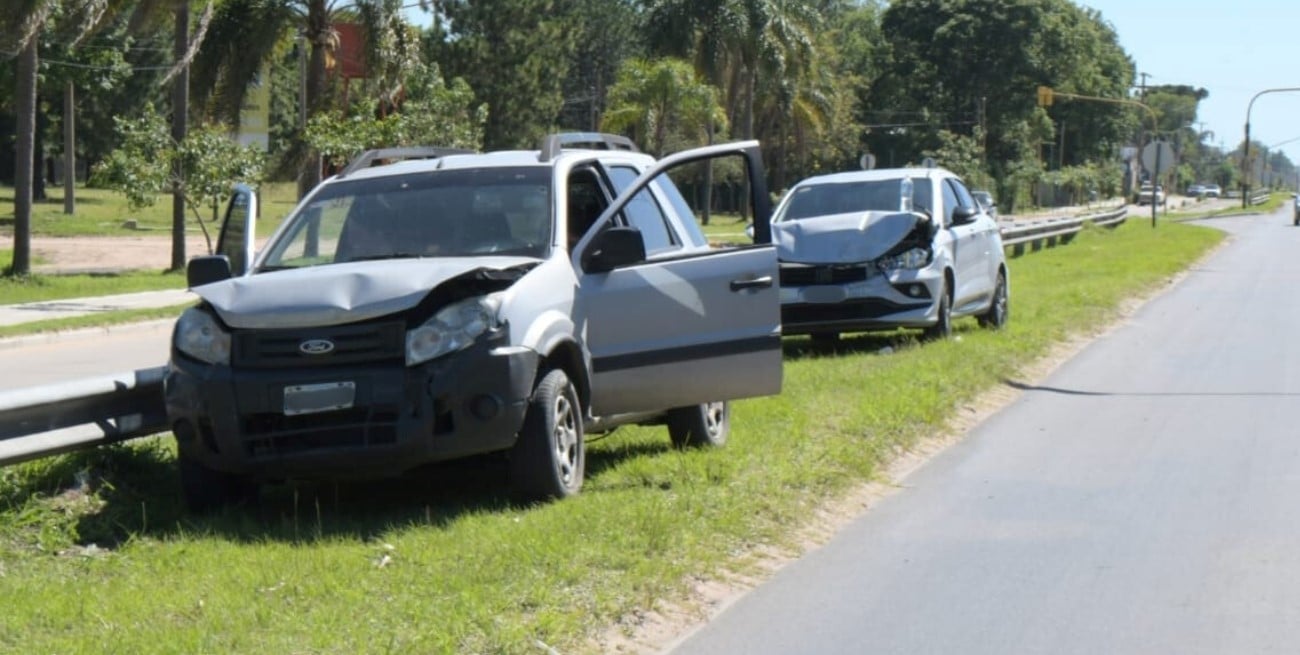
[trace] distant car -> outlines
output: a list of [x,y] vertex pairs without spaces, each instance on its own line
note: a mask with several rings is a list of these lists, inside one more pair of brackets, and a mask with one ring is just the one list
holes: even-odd
[[1186,195],[1192,197],[1198,197],[1205,194],[1205,186],[1198,184],[1194,184],[1187,187],[1186,191]]
[[833,339],[843,332],[922,327],[929,339],[949,337],[953,318],[974,315],[982,326],[1000,328],[1008,321],[1009,278],[999,229],[956,175],[939,167],[858,171],[812,177],[799,182],[784,197],[774,215],[772,233],[779,257],[782,328],[784,334],[808,334],[817,339]]
[[1218,198],[1223,194],[1220,186],[1211,184],[1202,186],[1202,193],[1207,197]]
[[1151,204],[1162,205],[1165,203],[1165,193],[1162,186],[1156,186],[1153,192],[1151,184],[1145,184],[1140,187],[1137,199],[1137,205],[1144,205]]
[[982,209],[992,218],[997,219],[998,216],[996,203],[991,193],[983,190],[972,190],[971,194]]

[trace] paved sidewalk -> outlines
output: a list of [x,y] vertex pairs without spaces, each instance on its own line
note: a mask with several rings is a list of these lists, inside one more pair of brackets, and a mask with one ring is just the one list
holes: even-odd
[[0,326],[8,326],[31,322],[88,315],[113,311],[143,309],[172,306],[194,301],[198,298],[185,288],[176,290],[152,291],[88,298],[53,300],[0,306]]

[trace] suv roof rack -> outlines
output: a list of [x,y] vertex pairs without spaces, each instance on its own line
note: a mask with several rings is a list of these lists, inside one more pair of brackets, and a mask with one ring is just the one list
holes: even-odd
[[384,160],[436,159],[450,155],[461,154],[473,154],[473,150],[457,148],[443,147],[413,146],[376,149],[367,150],[347,164],[345,168],[337,174],[339,178],[345,177],[361,169],[371,167]]
[[543,140],[540,150],[539,161],[544,162],[551,161],[563,148],[581,148],[603,150],[621,150],[633,152],[639,152],[638,148],[629,138],[619,135],[594,132],[567,132],[548,135]]

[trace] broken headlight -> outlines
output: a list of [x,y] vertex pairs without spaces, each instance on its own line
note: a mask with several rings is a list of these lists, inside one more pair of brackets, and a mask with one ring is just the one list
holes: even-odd
[[912,270],[923,268],[931,262],[931,253],[928,249],[920,248],[913,248],[897,255],[882,258],[877,261],[878,268],[883,271]]
[[499,293],[456,302],[441,309],[430,319],[418,327],[408,332],[406,342],[406,365],[411,366],[469,347],[478,337],[500,326],[498,314],[501,302]]

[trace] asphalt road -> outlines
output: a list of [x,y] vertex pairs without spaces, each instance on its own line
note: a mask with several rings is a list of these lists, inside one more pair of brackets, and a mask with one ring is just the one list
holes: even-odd
[[904,489],[879,503],[820,549],[781,570],[772,580],[746,595],[672,651],[677,655],[727,653],[914,654],[1105,653],[1300,653],[1300,422],[1300,272],[1300,228],[1291,227],[1290,205],[1268,217],[1223,219],[1212,222],[1235,235],[1230,243],[1167,292],[1037,385],[1011,380],[1027,389],[1019,399],[903,481]]
[[36,337],[4,344],[0,349],[0,391],[120,373],[167,364],[171,326],[169,321],[156,321],[149,324],[106,331],[87,330],[76,336],[51,339]]

